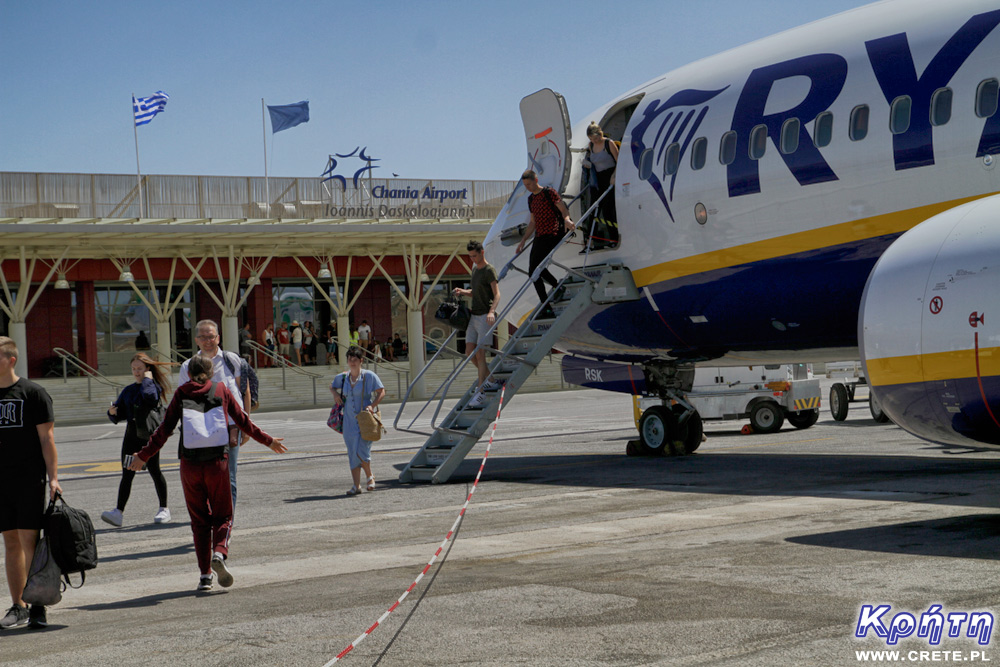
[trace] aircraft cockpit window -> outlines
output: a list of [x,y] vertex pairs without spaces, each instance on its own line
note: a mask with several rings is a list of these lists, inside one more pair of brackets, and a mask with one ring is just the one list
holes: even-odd
[[645,150],[640,155],[638,172],[639,178],[644,181],[649,179],[653,172],[654,150],[650,148]]
[[722,165],[729,165],[735,161],[737,144],[737,133],[734,131],[727,131],[722,135],[720,143],[720,149],[719,160]]
[[853,109],[850,116],[849,131],[849,136],[851,140],[856,141],[862,140],[867,136],[869,120],[869,105],[859,105]]
[[758,160],[764,156],[766,150],[767,140],[767,126],[762,124],[753,128],[750,133],[749,150],[749,155],[751,159]]
[[1000,98],[1000,82],[995,77],[981,82],[978,87],[976,97],[976,115],[981,118],[987,118],[993,116],[997,111]]
[[906,132],[909,128],[911,115],[912,101],[910,97],[904,95],[894,99],[891,105],[890,112],[890,130],[892,134],[901,134]]
[[823,112],[818,114],[814,122],[814,145],[819,148],[827,146],[831,143],[833,134],[833,116],[832,112]]
[[931,98],[930,113],[930,121],[932,126],[940,126],[948,123],[951,117],[953,96],[953,91],[949,88],[940,88],[934,92]]
[[782,153],[787,154],[793,153],[797,150],[799,142],[800,126],[800,122],[798,118],[789,118],[782,124],[779,147]]
[[699,170],[703,168],[707,161],[707,150],[708,140],[704,137],[699,137],[692,143],[691,164],[691,168],[694,170]]
[[666,150],[666,155],[664,165],[664,176],[674,175],[678,171],[680,159],[680,145],[676,142],[669,145]]

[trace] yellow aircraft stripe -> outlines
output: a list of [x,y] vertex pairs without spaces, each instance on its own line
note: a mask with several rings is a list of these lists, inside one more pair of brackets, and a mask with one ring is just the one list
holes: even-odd
[[[867,359],[867,381],[872,385],[881,386],[976,377],[976,351],[972,349],[917,355],[871,359]],[[979,372],[981,376],[1000,376],[1000,347],[979,348]]]
[[928,218],[965,203],[996,194],[988,193],[909,209],[764,240],[686,257],[633,271],[633,277],[638,287],[705,272],[789,255],[906,231]]

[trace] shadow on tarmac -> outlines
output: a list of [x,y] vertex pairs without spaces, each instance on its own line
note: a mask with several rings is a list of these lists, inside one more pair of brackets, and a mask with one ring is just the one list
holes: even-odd
[[105,563],[119,561],[126,561],[139,560],[152,557],[160,557],[189,554],[194,552],[194,543],[190,543],[166,549],[151,551],[139,552],[108,557],[99,557],[99,563]]
[[112,602],[78,606],[76,609],[91,611],[114,610],[156,606],[165,601],[199,596],[199,592],[193,588],[189,590],[169,592]]
[[815,534],[786,539],[791,543],[832,548],[914,555],[991,560],[1000,560],[1000,514],[970,515],[858,529]]

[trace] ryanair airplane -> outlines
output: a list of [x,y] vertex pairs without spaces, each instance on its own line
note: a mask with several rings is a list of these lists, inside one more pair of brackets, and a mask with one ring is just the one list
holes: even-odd
[[[1000,196],[1000,112],[1000,2],[981,0],[885,0],[742,46],[673,71],[617,97],[571,127],[563,97],[547,89],[527,97],[521,103],[530,166],[569,203],[586,189],[583,166],[589,122],[597,122],[620,146],[614,189],[618,237],[614,246],[581,255],[582,235],[559,250],[555,260],[565,266],[620,264],[631,274],[639,299],[589,306],[557,344],[571,356],[606,366],[604,389],[634,392],[636,380],[665,399],[682,398],[696,365],[734,365],[863,359],[871,386],[886,415],[911,433],[939,443],[1000,446]],[[486,238],[487,257],[498,268],[510,261],[529,217],[524,185],[518,187]],[[500,282],[503,294],[512,294],[525,278],[511,272]],[[509,319],[518,324],[538,303],[517,303]],[[575,220],[586,208],[577,202],[570,207]]]

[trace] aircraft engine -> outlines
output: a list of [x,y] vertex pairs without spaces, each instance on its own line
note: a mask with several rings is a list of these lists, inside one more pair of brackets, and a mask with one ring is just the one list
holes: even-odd
[[869,384],[884,412],[897,424],[918,437],[939,443],[1000,448],[1000,196],[993,196],[956,207],[926,220],[898,238],[878,260],[868,279],[859,312],[859,342]]

